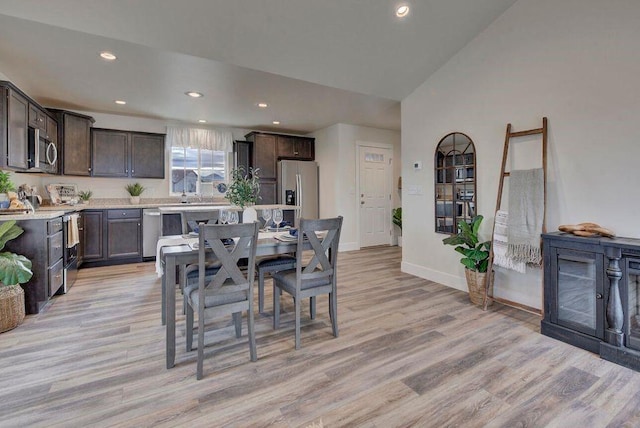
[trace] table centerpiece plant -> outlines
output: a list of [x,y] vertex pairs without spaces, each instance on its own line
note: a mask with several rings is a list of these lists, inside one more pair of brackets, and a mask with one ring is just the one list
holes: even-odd
[[259,193],[260,189],[259,174],[259,168],[249,168],[248,172],[245,171],[244,167],[240,166],[231,171],[230,176],[230,181],[226,192],[225,197],[230,203],[239,207],[243,210],[243,222],[257,221],[257,211],[251,206],[255,205],[260,198]]

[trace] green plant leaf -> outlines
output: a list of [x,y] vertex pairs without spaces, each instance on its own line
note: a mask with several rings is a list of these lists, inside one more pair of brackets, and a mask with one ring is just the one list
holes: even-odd
[[25,283],[29,281],[33,275],[31,270],[32,266],[32,262],[24,256],[8,252],[2,252],[0,255],[0,281],[6,285],[11,285]]
[[23,233],[23,229],[17,225],[15,220],[11,220],[5,222],[0,225],[0,250],[2,250],[8,241],[12,240],[19,236]]
[[474,261],[471,259],[467,258],[463,258],[462,260],[461,258],[461,263],[467,268],[475,271],[476,270],[476,266]]

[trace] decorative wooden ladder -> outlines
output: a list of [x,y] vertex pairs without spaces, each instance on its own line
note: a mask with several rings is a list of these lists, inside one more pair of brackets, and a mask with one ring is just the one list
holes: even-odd
[[[511,128],[511,123],[507,124],[503,152],[499,185],[495,213],[497,214],[501,207],[504,184],[505,178],[510,176],[510,172],[506,171],[506,166],[511,139],[521,137],[535,135],[542,135],[542,160],[544,192],[544,211],[542,228],[542,232],[546,233],[546,204],[547,192],[546,188],[547,178],[547,118],[543,116],[542,123],[542,127],[523,131],[513,132]],[[490,249],[490,253],[484,290],[483,305],[483,310],[487,310],[490,299],[501,302],[501,300],[489,295],[493,285],[493,262],[494,258],[493,239],[495,232],[495,219],[491,236],[492,244]],[[504,301],[503,303],[513,303]]]

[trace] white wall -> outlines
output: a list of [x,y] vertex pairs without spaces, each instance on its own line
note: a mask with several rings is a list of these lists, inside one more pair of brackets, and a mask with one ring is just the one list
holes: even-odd
[[[442,136],[453,131],[464,132],[474,140],[477,152],[478,212],[488,218],[481,231],[488,240],[493,221],[506,123],[511,122],[516,130],[540,127],[543,115],[549,118],[547,229],[552,232],[560,224],[592,221],[614,230],[621,236],[640,238],[637,215],[640,210],[639,167],[640,147],[637,123],[640,116],[640,3],[636,0],[614,0],[606,2],[595,0],[520,0],[402,102],[402,166],[404,187],[413,184],[425,187],[422,196],[404,195],[405,231],[402,270],[461,289],[466,289],[462,266],[453,248],[442,245],[443,235],[434,233],[433,173],[430,167],[414,173],[409,164],[417,159],[432,167],[435,147]],[[537,308],[542,306],[540,271],[523,275],[499,271],[496,280],[495,295]]]
[[[344,216],[340,248],[344,250],[359,249],[358,226],[358,200],[356,193],[356,181],[357,143],[366,143],[385,144],[393,147],[393,183],[397,183],[400,169],[400,132],[343,124],[338,124],[313,133],[316,140],[316,157],[320,170],[320,183],[321,216],[329,216],[340,215]],[[400,206],[400,196],[394,189],[392,207]]]

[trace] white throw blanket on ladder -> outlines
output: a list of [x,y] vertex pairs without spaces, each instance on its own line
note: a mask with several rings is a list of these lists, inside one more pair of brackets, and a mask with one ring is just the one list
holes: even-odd
[[542,262],[542,255],[540,243],[544,216],[544,173],[542,168],[527,170],[515,170],[510,172],[509,193],[508,245],[507,256],[515,260],[539,266]]
[[511,258],[507,257],[508,241],[508,212],[500,210],[496,212],[492,249],[493,247],[494,258],[493,262],[497,266],[516,271],[521,273],[525,273],[527,263],[514,260]]

